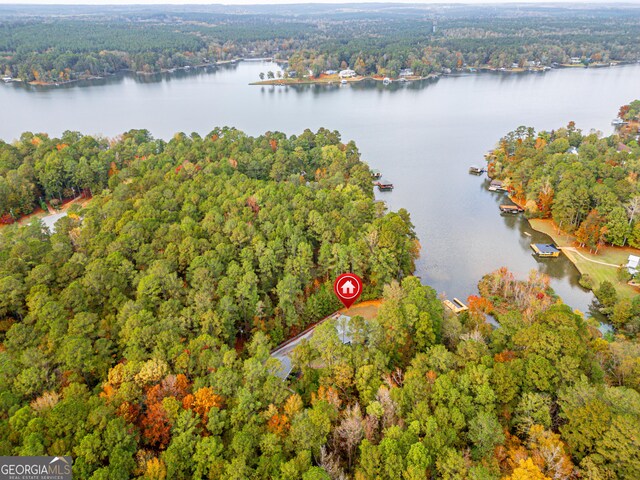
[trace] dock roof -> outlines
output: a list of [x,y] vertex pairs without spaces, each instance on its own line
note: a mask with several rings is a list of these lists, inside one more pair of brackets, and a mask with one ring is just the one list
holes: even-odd
[[552,244],[534,244],[541,254],[551,254],[560,252],[561,251]]

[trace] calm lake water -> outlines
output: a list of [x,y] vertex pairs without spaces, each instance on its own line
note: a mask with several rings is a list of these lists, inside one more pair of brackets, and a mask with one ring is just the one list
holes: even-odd
[[500,216],[498,206],[505,197],[487,191],[487,179],[467,174],[469,164],[483,165],[483,156],[504,134],[522,124],[546,130],[563,126],[572,120],[585,131],[594,128],[608,134],[612,132],[611,122],[621,105],[640,97],[640,65],[598,69],[564,69],[541,74],[474,74],[411,84],[385,86],[372,82],[366,84],[297,87],[251,86],[247,83],[258,80],[259,73],[278,69],[277,65],[261,62],[244,62],[207,72],[202,70],[142,78],[124,75],[93,83],[51,88],[26,87],[18,84],[0,85],[1,138],[9,142],[28,130],[60,135],[64,129],[111,136],[133,128],[148,128],[156,137],[169,138],[177,131],[207,133],[215,126],[233,125],[251,135],[277,130],[292,134],[321,127],[339,130],[344,140],[355,139],[366,162],[383,172],[385,178],[394,183],[395,191],[376,194],[392,209],[408,208],[422,245],[422,255],[417,264],[417,274],[428,284],[451,297],[465,298],[476,291],[477,281],[486,273],[505,265],[519,276],[526,276],[531,269],[537,269],[551,276],[553,289],[571,306],[586,312],[594,296],[577,285],[578,271],[564,258],[537,261],[531,254],[530,242],[547,242],[549,237],[533,232],[524,218]]

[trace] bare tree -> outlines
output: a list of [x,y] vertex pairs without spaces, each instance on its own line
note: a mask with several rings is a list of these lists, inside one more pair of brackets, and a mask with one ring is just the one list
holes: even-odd
[[319,466],[325,470],[328,473],[332,480],[347,480],[346,476],[340,465],[340,461],[333,452],[328,452],[325,446],[321,446]]
[[335,429],[335,434],[340,445],[346,450],[349,468],[351,469],[353,453],[360,443],[364,435],[364,425],[361,411],[358,403],[346,408],[341,424]]
[[628,216],[629,216],[629,226],[634,220],[635,216],[640,210],[640,196],[634,196],[630,201],[626,208]]

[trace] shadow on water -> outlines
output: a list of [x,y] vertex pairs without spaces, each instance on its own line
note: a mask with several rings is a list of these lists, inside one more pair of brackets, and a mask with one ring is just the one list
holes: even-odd
[[513,203],[505,192],[491,192],[487,189],[491,181],[486,177],[479,187],[489,193],[496,207],[496,214],[502,218],[503,223],[509,230],[518,231],[520,234],[518,241],[522,250],[530,253],[531,257],[537,262],[539,271],[555,279],[560,279],[568,281],[572,287],[576,287],[586,293],[590,291],[580,285],[578,281],[580,275],[578,270],[572,262],[565,256],[561,255],[557,258],[541,258],[535,255],[531,249],[531,244],[537,243],[550,244],[554,243],[553,239],[549,236],[532,228],[524,215],[520,214],[501,213],[499,209],[500,205],[507,204],[512,205]]
[[383,82],[371,79],[367,79],[357,82],[353,82],[346,84],[342,84],[338,81],[329,83],[303,84],[264,85],[261,87],[263,92],[276,92],[280,91],[289,92],[294,92],[300,94],[305,94],[312,93],[313,95],[330,94],[335,94],[341,91],[351,89],[355,91],[362,91],[366,90],[370,91],[387,92],[397,92],[405,90],[421,90],[438,82],[439,78],[426,79],[403,82],[396,81],[386,85]]

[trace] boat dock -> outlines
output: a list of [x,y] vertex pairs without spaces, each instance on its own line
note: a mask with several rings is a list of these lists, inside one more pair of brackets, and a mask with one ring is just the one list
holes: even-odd
[[499,206],[501,213],[517,214],[520,213],[524,212],[524,209],[517,205],[512,205],[504,204]]
[[507,188],[503,185],[502,181],[496,180],[491,180],[488,190],[490,191],[497,192],[506,192]]
[[374,184],[378,187],[379,191],[389,191],[393,190],[394,186],[393,184],[385,181],[379,181]]
[[463,312],[468,310],[468,308],[463,302],[456,298],[453,298],[453,301],[448,300],[444,300],[443,304],[452,311],[456,314]]
[[560,254],[561,250],[557,248],[555,244],[531,244],[530,247],[538,257],[549,258],[557,258]]
[[486,169],[473,165],[469,167],[469,173],[475,175],[481,175],[486,172]]

